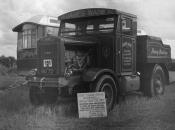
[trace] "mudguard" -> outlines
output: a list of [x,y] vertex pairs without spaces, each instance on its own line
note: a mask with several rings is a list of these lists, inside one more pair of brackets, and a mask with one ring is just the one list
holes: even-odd
[[113,70],[109,69],[94,68],[91,68],[89,69],[83,73],[83,81],[88,82],[93,82],[94,81],[99,77],[104,74],[108,74],[112,76],[116,82],[117,77],[116,79],[116,75]]
[[164,71],[166,79],[166,85],[169,85],[170,83],[169,77],[169,73],[167,65],[164,64],[160,64]]

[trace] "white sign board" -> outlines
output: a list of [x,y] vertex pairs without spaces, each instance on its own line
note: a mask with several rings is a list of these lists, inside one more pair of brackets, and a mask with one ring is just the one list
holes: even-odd
[[46,67],[52,67],[52,60],[50,59],[44,59],[43,62],[43,66]]
[[105,93],[103,92],[94,92],[92,93],[78,93],[77,96],[78,100],[78,104],[79,118],[85,118],[102,117],[107,117],[106,102],[105,97]]

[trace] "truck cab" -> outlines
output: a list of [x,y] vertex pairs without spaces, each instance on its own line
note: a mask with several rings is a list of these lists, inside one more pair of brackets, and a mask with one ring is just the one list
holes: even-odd
[[[38,42],[37,52],[38,56],[38,64],[37,73],[29,80],[30,92],[30,99],[33,104],[37,104],[43,102],[55,102],[58,95],[65,96],[76,96],[77,93],[84,92],[95,92],[104,91],[106,99],[107,107],[108,111],[112,110],[118,99],[119,95],[122,95],[132,91],[141,91],[147,95],[153,96],[155,94],[162,94],[164,91],[165,81],[168,81],[168,77],[165,63],[169,61],[170,50],[169,46],[164,46],[160,41],[155,38],[154,45],[162,55],[154,55],[153,60],[149,60],[149,48],[151,43],[146,39],[137,37],[137,17],[131,14],[122,12],[114,9],[96,8],[91,8],[87,9],[83,9],[70,12],[62,15],[57,18],[61,21],[58,37],[51,36],[42,38]],[[149,66],[149,70],[144,69],[139,65]],[[143,90],[144,86],[146,80],[149,87]],[[161,60],[161,56],[168,60]],[[141,58],[146,58],[146,60],[138,60]],[[143,55],[146,57],[140,57],[137,55]],[[150,71],[149,73],[145,74],[146,71]],[[144,54],[142,50],[146,50]],[[158,62],[154,62],[156,58]],[[157,90],[154,90],[156,86]],[[154,77],[150,79],[149,77]]]

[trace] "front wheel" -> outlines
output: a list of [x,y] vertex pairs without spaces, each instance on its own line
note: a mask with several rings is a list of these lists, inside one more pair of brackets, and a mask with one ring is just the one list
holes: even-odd
[[111,76],[107,75],[104,75],[97,80],[96,81],[93,85],[92,88],[93,86],[93,91],[98,92],[105,92],[106,103],[107,109],[108,112],[112,110],[116,102],[117,93],[117,89],[116,84],[114,80]]

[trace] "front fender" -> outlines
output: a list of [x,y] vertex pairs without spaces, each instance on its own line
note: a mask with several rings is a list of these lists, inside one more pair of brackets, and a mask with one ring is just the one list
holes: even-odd
[[116,79],[116,75],[113,70],[109,69],[96,68],[92,68],[90,69],[89,69],[83,73],[83,81],[87,82],[91,82],[94,81],[100,76],[104,74],[108,74],[112,76],[112,78],[113,76],[115,80]]

